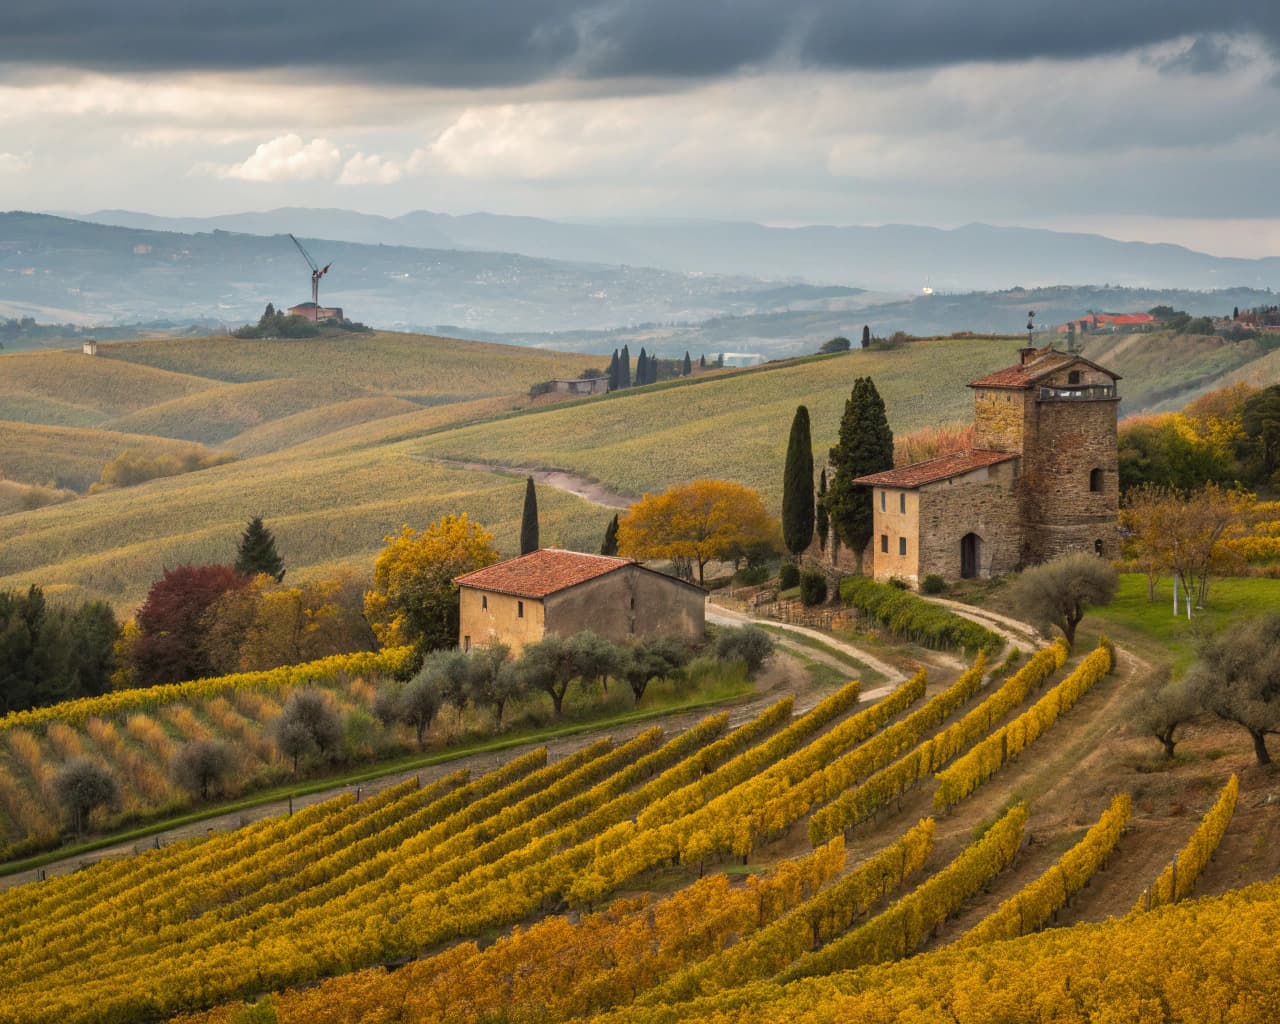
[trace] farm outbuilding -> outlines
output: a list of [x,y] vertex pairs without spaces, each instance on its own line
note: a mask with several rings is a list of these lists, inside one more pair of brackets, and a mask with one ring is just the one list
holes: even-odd
[[460,601],[459,646],[464,650],[502,642],[516,651],[552,632],[566,638],[587,629],[616,642],[632,638],[664,636],[687,640],[701,640],[705,621],[705,593],[695,585],[653,570],[631,559],[545,548],[457,577]]

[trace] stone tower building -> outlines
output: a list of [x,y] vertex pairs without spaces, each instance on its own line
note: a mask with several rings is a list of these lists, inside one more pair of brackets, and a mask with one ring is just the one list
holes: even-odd
[[1022,348],[1018,363],[970,383],[974,392],[976,447],[859,479],[873,488],[875,527],[871,548],[876,579],[897,577],[916,583],[932,573],[947,578],[990,577],[1074,551],[1089,551],[1108,558],[1118,556],[1117,375],[1077,355],[1049,348]]

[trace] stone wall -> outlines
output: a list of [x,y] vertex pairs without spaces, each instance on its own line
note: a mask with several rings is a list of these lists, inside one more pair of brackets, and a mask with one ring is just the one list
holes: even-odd
[[[1119,557],[1118,518],[1119,494],[1116,429],[1117,399],[1062,400],[1030,401],[1034,411],[1034,426],[1025,439],[1019,490],[1023,509],[1023,563],[1036,564],[1071,551],[1095,551],[1095,543],[1100,540],[1104,557]],[[1091,491],[1091,472],[1100,469],[1100,491]]]
[[985,449],[1018,453],[1022,451],[1029,418],[1028,404],[1030,397],[1026,391],[1003,388],[974,388],[975,410],[975,447]]
[[616,642],[635,637],[666,636],[689,640],[700,640],[703,635],[705,620],[705,593],[698,587],[639,566],[628,566],[548,596],[546,600],[546,630],[567,637],[587,629]]
[[981,578],[1005,575],[1019,567],[1022,544],[1022,526],[1015,494],[1017,461],[1010,461],[921,488],[919,494],[919,578],[935,573],[949,580],[961,578],[961,541],[970,532],[980,537],[977,574]]

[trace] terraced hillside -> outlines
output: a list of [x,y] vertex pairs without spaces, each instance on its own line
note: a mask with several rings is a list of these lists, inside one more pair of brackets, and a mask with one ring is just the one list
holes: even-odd
[[[260,513],[270,521],[293,579],[343,563],[366,573],[385,536],[407,522],[418,526],[446,512],[468,511],[494,531],[502,551],[516,550],[522,477],[467,470],[439,462],[439,458],[572,469],[631,494],[703,474],[737,478],[775,497],[786,422],[801,401],[813,409],[817,458],[829,447],[853,377],[867,372],[876,377],[897,430],[967,414],[966,380],[1009,359],[1009,342],[973,339],[930,342],[889,352],[857,352],[740,372],[711,373],[683,381],[565,405],[528,406],[528,385],[553,375],[575,374],[600,358],[401,335],[374,335],[309,342],[247,342],[223,338],[103,345],[96,360],[73,352],[3,357],[7,392],[40,406],[68,366],[64,395],[94,426],[72,429],[13,422],[0,425],[10,444],[0,449],[0,471],[17,482],[66,484],[83,493],[109,460],[126,448],[165,450],[197,441],[240,456],[230,464],[92,496],[56,507],[0,516],[0,588],[40,584],[108,598],[128,614],[166,565],[227,560],[247,517]],[[544,488],[540,506],[543,542],[591,550],[598,546],[609,514],[586,501]]]

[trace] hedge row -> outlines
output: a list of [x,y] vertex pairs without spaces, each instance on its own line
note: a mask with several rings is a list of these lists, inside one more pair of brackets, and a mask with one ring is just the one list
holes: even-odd
[[982,651],[991,656],[1003,647],[1004,639],[989,629],[905,590],[860,576],[850,576],[841,581],[840,592],[842,600],[893,633],[910,641],[932,649],[958,648],[970,654]]

